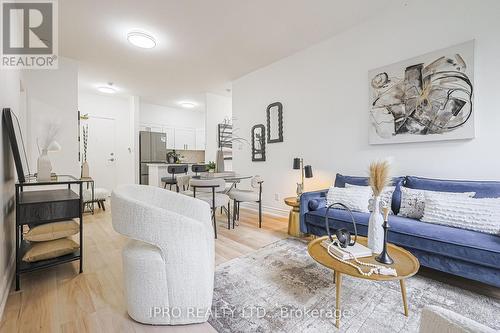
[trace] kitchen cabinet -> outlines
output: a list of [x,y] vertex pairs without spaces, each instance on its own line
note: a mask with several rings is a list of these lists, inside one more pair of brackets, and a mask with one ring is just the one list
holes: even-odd
[[163,127],[162,132],[165,133],[166,133],[166,148],[169,149],[175,149],[175,129],[171,127]]
[[195,149],[198,150],[205,150],[205,144],[206,146],[205,137],[205,129],[201,128],[199,128],[195,130]]
[[161,126],[146,124],[140,124],[140,131],[157,132],[158,132],[162,133],[163,131]]
[[173,149],[180,150],[205,150],[206,142],[206,138],[205,137],[206,133],[204,128],[180,128],[170,127],[166,125],[159,124],[141,123],[140,128],[141,131],[157,132],[166,134],[166,147],[168,151]]
[[177,128],[174,130],[175,136],[175,149],[182,150],[194,150],[196,145],[196,133],[195,129],[183,129]]

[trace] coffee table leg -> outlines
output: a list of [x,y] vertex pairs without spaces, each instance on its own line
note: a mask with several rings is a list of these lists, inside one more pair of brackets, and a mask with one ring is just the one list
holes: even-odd
[[340,303],[341,281],[341,273],[337,271],[335,271],[336,297],[336,309],[335,313],[336,319],[336,327],[339,328],[340,326],[340,318],[341,314]]
[[406,280],[402,279],[400,280],[400,284],[402,296],[404,308],[404,313],[408,318],[408,312],[407,297],[406,292],[405,281]]

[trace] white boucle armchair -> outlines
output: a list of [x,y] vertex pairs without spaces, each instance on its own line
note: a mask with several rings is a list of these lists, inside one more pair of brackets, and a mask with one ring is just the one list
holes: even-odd
[[142,323],[161,325],[171,325],[207,322],[212,302],[214,275],[214,233],[211,223],[210,207],[206,202],[156,187],[139,185],[121,185],[113,191],[111,199],[113,228],[119,233],[132,238],[123,250],[123,271],[128,313],[135,320]]

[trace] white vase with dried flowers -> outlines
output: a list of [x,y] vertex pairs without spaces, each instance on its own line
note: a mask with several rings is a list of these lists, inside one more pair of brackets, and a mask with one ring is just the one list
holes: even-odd
[[369,182],[370,187],[372,188],[373,196],[369,203],[369,209],[371,213],[369,218],[368,231],[368,246],[372,251],[372,252],[377,254],[383,251],[384,233],[383,227],[384,219],[381,210],[381,195],[384,189],[390,182],[390,166],[389,161],[371,162],[369,173],[370,173]]
[[61,150],[61,146],[56,142],[57,135],[59,131],[59,125],[55,123],[48,123],[44,131],[45,136],[41,141],[37,136],[37,143],[39,154],[37,161],[37,175],[36,177],[38,181],[50,181],[52,173],[52,165],[49,157],[47,152],[55,152]]

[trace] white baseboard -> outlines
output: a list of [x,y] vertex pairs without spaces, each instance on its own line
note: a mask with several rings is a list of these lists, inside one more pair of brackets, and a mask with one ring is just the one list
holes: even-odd
[[[263,205],[262,208],[263,213],[279,217],[288,217],[289,213],[289,210],[278,208]],[[242,202],[239,206],[253,211],[258,212],[258,204],[256,203]]]
[[15,271],[15,251],[9,260],[6,271],[0,284],[0,291],[1,295],[0,302],[0,318],[3,318],[3,314],[8,297],[12,282],[14,277]]

